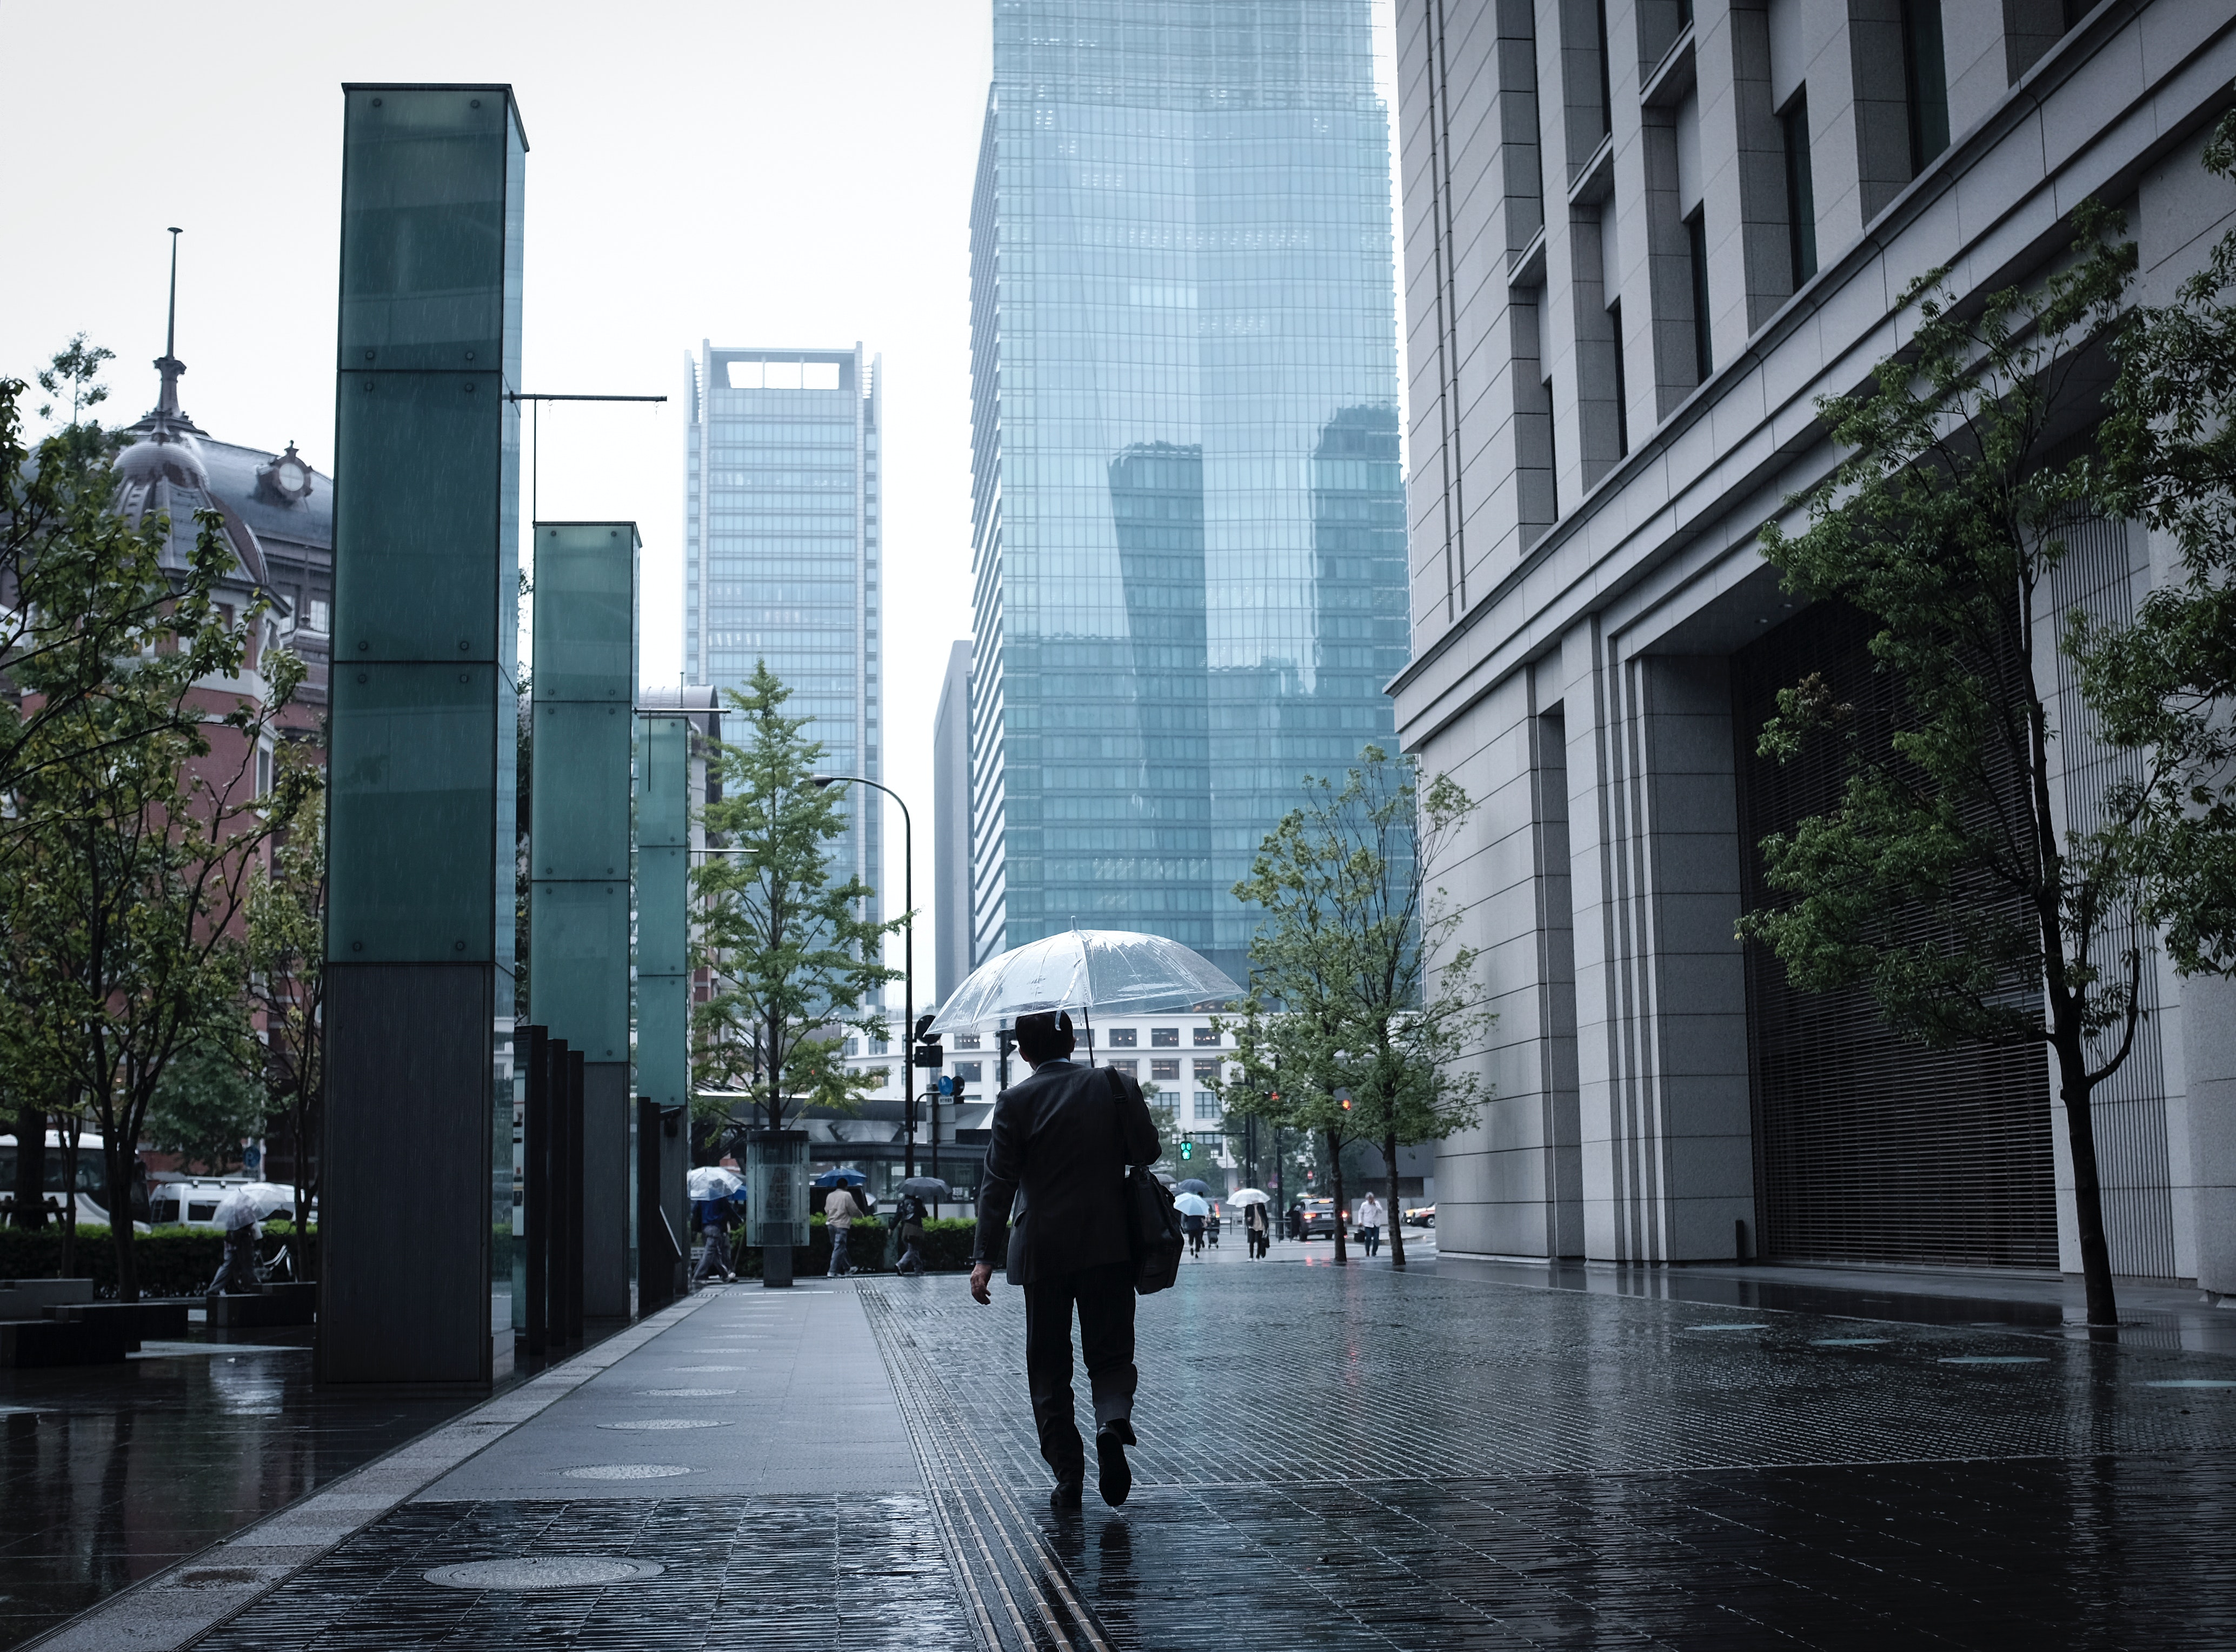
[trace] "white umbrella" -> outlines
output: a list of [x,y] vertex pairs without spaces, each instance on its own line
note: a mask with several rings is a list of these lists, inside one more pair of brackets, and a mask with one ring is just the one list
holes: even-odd
[[213,1212],[212,1221],[227,1233],[253,1224],[282,1208],[292,1208],[294,1200],[292,1190],[259,1181],[233,1187],[220,1197]]
[[1208,1214],[1211,1208],[1209,1202],[1200,1195],[1193,1194],[1185,1194],[1175,1196],[1174,1208],[1183,1215],[1204,1216]]
[[745,1184],[738,1174],[721,1167],[700,1167],[691,1170],[687,1176],[687,1186],[689,1196],[694,1200],[723,1199],[738,1192]]
[[1240,1206],[1267,1204],[1272,1202],[1270,1195],[1261,1190],[1247,1188],[1227,1195],[1227,1202]]
[[932,1024],[937,1032],[981,1027],[1038,1011],[1068,1009],[1115,1014],[1141,1014],[1231,1001],[1244,996],[1242,987],[1192,949],[1161,937],[1135,932],[1074,929],[1003,952],[978,967],[950,997]]

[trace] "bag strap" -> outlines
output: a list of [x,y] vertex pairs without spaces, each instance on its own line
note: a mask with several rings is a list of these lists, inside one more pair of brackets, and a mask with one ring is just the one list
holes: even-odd
[[[1124,1105],[1127,1098],[1122,1075],[1115,1067],[1105,1067],[1101,1070],[1106,1076],[1108,1087],[1111,1092],[1116,1124],[1119,1146],[1122,1155],[1126,1149]],[[1137,1168],[1127,1162],[1122,1168],[1128,1171]]]

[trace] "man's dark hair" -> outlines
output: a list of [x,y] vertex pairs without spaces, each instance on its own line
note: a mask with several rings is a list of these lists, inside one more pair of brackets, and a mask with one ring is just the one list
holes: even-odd
[[1068,1011],[1043,1011],[1018,1017],[1015,1024],[1018,1049],[1027,1061],[1036,1066],[1050,1060],[1067,1058],[1075,1048],[1074,1028]]

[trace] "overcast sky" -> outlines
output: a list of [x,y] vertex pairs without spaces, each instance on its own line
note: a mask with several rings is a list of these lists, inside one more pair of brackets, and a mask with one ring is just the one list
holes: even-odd
[[[687,352],[699,345],[852,346],[883,353],[885,378],[886,780],[906,795],[926,836],[917,844],[917,903],[929,914],[931,721],[949,643],[970,634],[968,212],[990,63],[990,0],[737,0],[712,3],[382,0],[354,8],[0,0],[0,97],[13,156],[0,279],[0,374],[26,377],[77,332],[115,351],[109,417],[128,423],[155,402],[171,224],[181,225],[178,339],[183,408],[213,438],[276,451],[292,439],[322,471],[331,467],[343,81],[510,82],[528,134],[523,389],[678,395]],[[681,407],[545,408],[538,510],[548,519],[635,519],[644,540],[641,665],[646,681],[674,683],[681,667]]]

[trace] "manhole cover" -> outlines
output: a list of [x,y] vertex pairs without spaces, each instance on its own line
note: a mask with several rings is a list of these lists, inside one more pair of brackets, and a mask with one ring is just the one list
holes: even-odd
[[734,1388],[707,1388],[683,1387],[680,1388],[662,1388],[636,1391],[641,1397],[718,1397],[735,1395],[739,1391]]
[[720,1421],[714,1419],[675,1418],[650,1418],[620,1421],[598,1425],[600,1428],[616,1431],[657,1432],[710,1428],[724,1425]]
[[687,1475],[692,1471],[688,1467],[677,1465],[639,1464],[621,1464],[586,1466],[563,1471],[567,1478],[588,1480],[635,1480],[678,1477]]
[[662,1565],[612,1557],[569,1555],[493,1560],[438,1567],[423,1574],[429,1583],[454,1589],[480,1590],[540,1590],[607,1585],[648,1578],[661,1574]]

